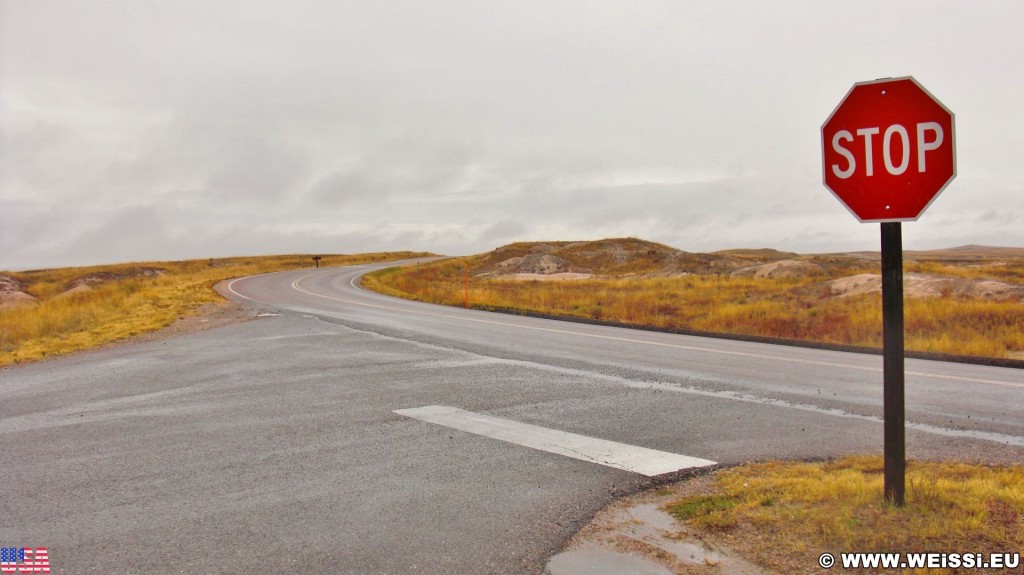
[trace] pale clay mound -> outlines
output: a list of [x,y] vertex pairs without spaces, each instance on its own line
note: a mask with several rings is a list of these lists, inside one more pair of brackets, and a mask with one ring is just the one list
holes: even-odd
[[516,275],[521,274],[543,275],[556,274],[567,271],[567,263],[561,258],[547,254],[534,254],[532,255],[510,258],[499,263],[498,266],[503,271],[511,272]]
[[742,268],[732,272],[731,276],[752,276],[759,279],[772,278],[801,277],[822,270],[821,266],[813,263],[793,260],[783,260]]
[[31,305],[37,303],[38,299],[31,295],[23,291],[24,287],[22,284],[13,278],[6,276],[0,276],[0,309],[7,309],[27,305]]
[[[904,294],[908,297],[927,298],[947,295],[973,297],[1001,300],[1024,296],[1024,286],[989,280],[974,280],[909,273],[904,275]],[[881,292],[881,276],[876,274],[860,274],[827,282],[832,295],[838,297],[848,297]]]
[[57,298],[61,298],[71,296],[76,294],[88,292],[93,291],[93,287],[91,285],[82,283],[84,284],[79,284],[55,296]]
[[512,257],[497,264],[498,273],[491,273],[479,274],[478,277],[490,277],[503,279],[518,280],[560,281],[586,279],[591,278],[592,274],[579,271],[569,271],[573,268],[563,259],[549,254],[530,254],[532,255]]

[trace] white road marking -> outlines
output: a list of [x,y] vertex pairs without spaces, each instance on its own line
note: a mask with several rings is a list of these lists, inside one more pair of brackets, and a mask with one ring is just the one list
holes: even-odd
[[247,300],[259,303],[264,303],[244,295],[235,290],[233,286],[237,282],[267,275],[274,273],[281,273],[279,272],[269,272],[261,274],[236,278],[228,282],[226,289],[237,296]]
[[[237,278],[232,280],[227,284],[226,289],[235,295],[244,299],[251,301],[256,301],[251,298],[240,293],[236,291],[233,287],[235,283],[248,278],[244,277],[242,278]],[[255,275],[250,277],[256,277]]]
[[[431,312],[378,304],[374,304],[320,294],[304,288],[299,283],[319,274],[313,273],[294,280],[291,285],[295,290],[312,296],[358,306],[382,309],[418,315],[522,329],[644,345],[758,359],[847,369],[879,373],[883,372],[882,368],[762,354],[725,350],[696,346],[669,343],[581,332],[570,330],[533,326],[479,318],[471,318],[458,315]],[[987,384],[1024,389],[1024,384],[1012,382],[912,371],[905,371],[906,375],[945,380]],[[362,274],[354,277],[349,284],[355,286],[355,282]]]
[[686,469],[716,465],[713,461],[625,444],[522,423],[511,420],[472,412],[449,406],[427,406],[418,408],[395,410],[396,414],[534,449],[594,463],[651,477]]

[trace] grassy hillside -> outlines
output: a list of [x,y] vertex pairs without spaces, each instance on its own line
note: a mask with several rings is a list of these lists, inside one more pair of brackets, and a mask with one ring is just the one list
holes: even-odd
[[[0,305],[0,366],[38,359],[84,349],[166,327],[179,318],[193,314],[204,304],[224,300],[212,287],[221,280],[261,273],[311,267],[314,261],[307,255],[244,257],[168,262],[152,262],[17,272],[0,272],[0,277],[9,295],[20,293],[18,303],[11,297],[5,298],[9,305]],[[321,266],[334,266],[393,260],[430,255],[410,252],[388,252],[384,253],[322,256]]]

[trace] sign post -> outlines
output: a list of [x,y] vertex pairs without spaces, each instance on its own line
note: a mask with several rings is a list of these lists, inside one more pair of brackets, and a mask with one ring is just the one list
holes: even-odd
[[882,222],[881,227],[883,323],[883,396],[884,440],[884,492],[886,500],[899,506],[904,505],[905,477],[905,418],[904,397],[905,375],[902,243],[901,222]]
[[904,334],[902,240],[901,221],[915,221],[956,175],[954,115],[911,77],[904,77],[856,83],[821,127],[822,139],[824,185],[862,222],[879,222],[881,226],[883,325],[883,384],[885,495],[887,501],[900,506],[904,504],[905,481]]

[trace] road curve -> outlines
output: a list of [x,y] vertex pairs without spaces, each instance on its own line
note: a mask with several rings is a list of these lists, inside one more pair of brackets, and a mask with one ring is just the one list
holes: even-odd
[[[736,463],[755,459],[821,457],[882,450],[880,357],[611,328],[435,306],[387,297],[358,288],[358,277],[379,265],[286,272],[233,280],[226,293],[265,316],[256,321],[130,346],[123,346],[0,371],[0,470],[0,544],[48,548],[54,573],[194,573],[541,573],[548,558],[607,501],[657,482],[611,457],[584,455],[583,449],[636,450],[675,461]],[[1018,370],[913,360],[907,362],[908,453],[913,456],[1017,463],[1024,460],[1024,384]],[[546,443],[566,438],[571,442],[549,450]],[[502,428],[488,437],[480,428]]]
[[[360,277],[380,265],[278,274],[235,280],[226,289],[235,298],[278,308],[404,331],[411,336],[444,340],[449,345],[471,349],[486,348],[490,356],[514,358],[525,355],[551,365],[577,366],[604,373],[643,373],[647,382],[672,385],[689,390],[743,394],[745,401],[792,405],[794,409],[820,410],[837,417],[874,418],[881,416],[882,359],[878,356],[650,332],[444,307],[385,296],[359,287]],[[907,419],[910,429],[950,437],[971,437],[1024,447],[1024,372],[1016,369],[911,359],[906,365]]]

